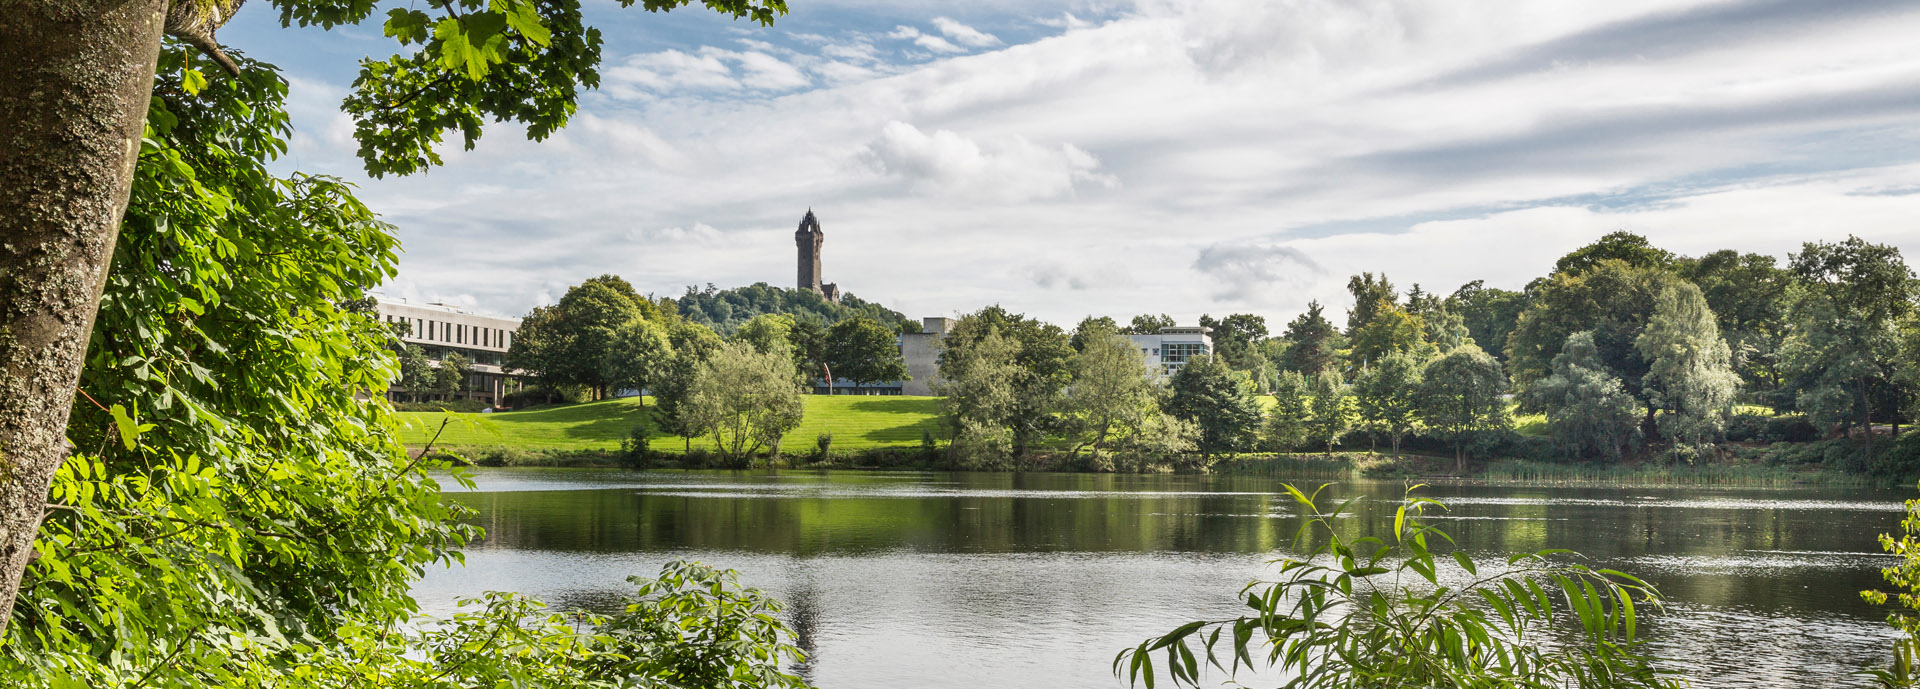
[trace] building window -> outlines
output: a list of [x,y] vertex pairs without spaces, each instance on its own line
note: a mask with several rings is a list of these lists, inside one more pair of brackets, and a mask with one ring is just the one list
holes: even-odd
[[1205,355],[1207,353],[1204,345],[1199,343],[1169,343],[1163,345],[1161,357],[1163,363],[1170,366],[1178,366],[1183,364],[1192,357]]

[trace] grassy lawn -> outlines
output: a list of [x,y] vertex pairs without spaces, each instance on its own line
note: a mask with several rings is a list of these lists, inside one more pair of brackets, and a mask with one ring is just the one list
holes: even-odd
[[[424,445],[446,416],[454,419],[441,436],[437,446],[447,448],[475,448],[496,447],[527,450],[615,450],[636,424],[651,423],[643,405],[651,407],[652,399],[628,398],[493,414],[447,414],[436,412],[398,412],[404,442],[413,447]],[[801,426],[787,436],[783,446],[789,452],[810,447],[821,432],[833,432],[835,449],[859,449],[888,446],[919,446],[923,428],[937,433],[938,398],[897,396],[809,396],[805,397],[806,409]],[[664,451],[678,451],[684,446],[678,437],[661,437],[657,432],[649,445]]]

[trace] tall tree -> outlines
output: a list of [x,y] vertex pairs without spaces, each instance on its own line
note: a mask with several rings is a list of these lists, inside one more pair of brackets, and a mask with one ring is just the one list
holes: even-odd
[[1399,454],[1403,437],[1412,430],[1418,418],[1418,394],[1421,383],[1422,363],[1411,356],[1403,353],[1394,353],[1376,360],[1359,376],[1354,386],[1354,398],[1360,423],[1370,431],[1388,435],[1393,454]]
[[1382,305],[1398,303],[1399,295],[1384,273],[1376,277],[1372,272],[1365,272],[1350,277],[1347,288],[1354,301],[1354,306],[1348,311],[1346,333],[1350,336],[1373,319],[1375,311]]
[[668,337],[668,329],[644,318],[634,318],[616,329],[610,346],[605,353],[601,363],[603,378],[616,390],[626,389],[644,391],[652,389],[673,363],[674,353]]
[[1017,381],[1024,373],[1019,363],[1020,342],[1002,335],[996,325],[982,324],[985,332],[947,345],[944,341],[939,363],[941,375],[933,387],[940,398],[941,413],[950,433],[949,459],[970,468],[1002,468],[1012,448],[1013,415],[1019,413],[1020,403]]
[[602,363],[608,358],[617,331],[627,323],[642,316],[636,297],[624,282],[610,276],[602,276],[573,287],[551,308],[537,308],[523,320],[505,357],[507,367],[531,374],[549,386],[573,385],[589,389],[596,399],[606,397],[609,382],[603,375]]
[[745,342],[725,343],[703,363],[690,386],[686,400],[679,410],[684,426],[701,429],[711,436],[724,457],[734,466],[741,467],[750,462],[753,453],[767,447],[777,455],[782,438],[800,423],[805,410],[801,390],[792,373],[791,357],[784,353],[762,352]]
[[1393,354],[1406,354],[1420,361],[1430,358],[1439,351],[1427,338],[1426,325],[1422,319],[1395,304],[1387,303],[1377,306],[1373,311],[1372,320],[1355,330],[1350,337],[1350,358],[1356,369]]
[[466,383],[472,372],[472,366],[469,358],[458,352],[449,352],[440,361],[435,374],[434,391],[444,400],[450,399],[455,395],[464,391]]
[[1783,352],[1796,394],[1796,404],[1816,421],[1857,426],[1867,431],[1862,455],[1871,459],[1873,402],[1870,389],[1887,381],[1897,349],[1897,323],[1912,311],[1916,293],[1915,278],[1896,248],[1851,237],[1839,243],[1810,242],[1790,257],[1789,268],[1794,275],[1798,294],[1792,305],[1788,322],[1794,327]]
[[1065,392],[1064,407],[1075,429],[1073,455],[1088,447],[1097,453],[1107,450],[1111,439],[1116,435],[1125,435],[1144,426],[1149,415],[1159,413],[1156,402],[1160,388],[1155,381],[1155,374],[1146,364],[1144,358],[1128,339],[1101,322],[1076,330],[1083,343],[1072,364],[1073,380]]
[[828,331],[827,355],[834,375],[848,379],[857,386],[884,381],[905,381],[908,376],[897,333],[877,322],[858,315],[834,324]]
[[1336,356],[1338,334],[1332,323],[1323,316],[1323,309],[1317,301],[1311,301],[1306,312],[1291,321],[1281,338],[1288,344],[1283,355],[1283,368],[1309,376],[1317,376],[1333,367]]
[[1133,316],[1129,325],[1121,331],[1121,334],[1148,335],[1158,333],[1161,328],[1175,326],[1176,322],[1170,315],[1164,314],[1153,315],[1149,314]]
[[1083,351],[1086,347],[1089,337],[1097,334],[1113,334],[1122,332],[1121,328],[1113,318],[1106,316],[1087,316],[1077,324],[1070,335],[1070,344],[1076,352]]
[[422,346],[407,343],[399,351],[400,374],[397,384],[412,400],[417,401],[434,388],[436,380],[436,371]]
[[1428,364],[1424,372],[1419,401],[1421,416],[1427,427],[1453,443],[1456,450],[1456,471],[1466,472],[1466,444],[1489,433],[1510,429],[1511,420],[1503,394],[1507,391],[1507,379],[1499,362],[1476,347],[1462,347]]
[[942,338],[941,375],[947,377],[948,359],[967,357],[970,347],[992,331],[1016,343],[1016,362],[1020,370],[1011,380],[1015,394],[1015,408],[1005,422],[1012,431],[1015,454],[1021,456],[1046,433],[1056,428],[1058,420],[1055,413],[1061,392],[1071,378],[1070,364],[1073,353],[1068,337],[1059,327],[1008,311],[996,305],[957,319],[946,336]]
[[1575,332],[1592,331],[1595,347],[1607,369],[1620,377],[1625,388],[1649,410],[1642,423],[1646,434],[1657,433],[1644,382],[1650,364],[1633,345],[1655,311],[1659,296],[1682,281],[1671,272],[1658,268],[1636,267],[1620,260],[1606,259],[1578,273],[1558,272],[1540,282],[1508,341],[1508,361],[1514,380],[1523,390],[1551,372],[1551,360],[1563,349],[1566,339]]
[[1773,256],[1724,250],[1681,262],[1680,275],[1699,287],[1717,320],[1720,333],[1730,348],[1734,367],[1743,380],[1744,389],[1770,393],[1782,385],[1778,353],[1788,332],[1786,317],[1793,274],[1777,265]]
[[[30,0],[9,8],[0,35],[0,118],[10,128],[0,143],[0,285],[0,389],[0,447],[7,448],[0,471],[0,608],[9,610],[44,508],[48,483],[66,455],[64,430],[110,264],[143,153],[150,106],[166,87],[190,96],[234,83],[275,79],[271,67],[222,54],[213,33],[239,9],[241,0],[115,2]],[[521,123],[530,139],[544,139],[564,125],[576,108],[579,87],[597,85],[601,34],[583,23],[579,3],[495,3],[461,0],[425,10],[402,7],[386,14],[384,32],[407,50],[384,60],[366,59],[342,108],[357,120],[355,133],[367,171],[374,176],[412,173],[441,161],[435,146],[456,129],[471,149],[488,119]],[[327,0],[276,0],[283,25],[332,27],[365,23],[380,6],[376,3]],[[266,127],[285,127],[278,92],[240,90],[242,107],[194,112],[210,131],[218,118],[255,125],[257,112],[280,118]],[[711,9],[767,24],[785,11],[784,0],[704,0]],[[228,73],[211,78],[188,65],[159,59],[173,36],[171,54],[196,47]],[[216,140],[194,140],[181,152],[222,156],[232,151]],[[259,162],[284,151],[284,143],[240,152]],[[687,4],[685,0],[642,0],[646,9],[660,11]],[[164,61],[181,76],[155,82]]]
[[1354,415],[1347,386],[1337,376],[1318,376],[1312,383],[1309,404],[1310,409],[1307,433],[1310,441],[1325,448],[1328,454],[1332,454],[1334,447],[1351,431]]
[[1655,247],[1643,236],[1622,229],[1608,234],[1560,258],[1556,263],[1555,273],[1577,274],[1593,268],[1605,261],[1620,261],[1635,268],[1665,270],[1673,268],[1676,258],[1671,252]]
[[731,339],[738,342],[745,342],[760,352],[792,357],[793,346],[791,340],[791,334],[794,324],[793,318],[783,314],[762,314],[754,317],[735,331]]
[[649,386],[655,401],[653,416],[656,426],[683,438],[683,450],[690,450],[691,440],[706,431],[688,422],[694,417],[680,411],[688,402],[694,382],[708,359],[724,345],[724,341],[708,327],[692,321],[680,321],[667,329],[668,344],[672,355],[664,367],[655,372],[655,379]]
[[1262,441],[1269,450],[1276,452],[1287,452],[1306,445],[1308,437],[1308,425],[1311,415],[1310,399],[1311,389],[1307,379],[1297,371],[1282,371],[1276,378],[1274,389],[1275,405],[1268,411],[1261,431]]
[[1561,353],[1554,358],[1552,374],[1538,381],[1527,390],[1531,407],[1544,410],[1552,436],[1562,451],[1576,457],[1598,457],[1616,461],[1642,438],[1641,421],[1644,411],[1640,402],[1627,392],[1620,380],[1607,369],[1594,342],[1593,332],[1583,331],[1568,337]]
[[1475,280],[1462,286],[1445,300],[1449,311],[1460,316],[1471,340],[1497,358],[1506,361],[1507,341],[1527,303],[1527,296],[1523,293],[1485,287],[1483,281]]
[[1255,438],[1261,416],[1257,402],[1233,371],[1213,357],[1202,356],[1191,359],[1175,371],[1170,382],[1171,394],[1165,402],[1165,410],[1168,414],[1193,423],[1199,430],[1198,449],[1204,460],[1221,453],[1236,453],[1248,449]]
[[1662,294],[1653,317],[1634,344],[1650,365],[1646,379],[1650,402],[1659,408],[1658,429],[1690,456],[1716,441],[1724,430],[1740,380],[1732,369],[1729,347],[1720,336],[1715,317],[1697,286],[1682,282]]
[[1257,355],[1253,348],[1254,343],[1267,337],[1268,333],[1265,319],[1257,315],[1243,313],[1230,315],[1216,321],[1209,315],[1203,315],[1199,322],[1202,327],[1210,328],[1215,353],[1226,364],[1234,369],[1247,370],[1254,368]]

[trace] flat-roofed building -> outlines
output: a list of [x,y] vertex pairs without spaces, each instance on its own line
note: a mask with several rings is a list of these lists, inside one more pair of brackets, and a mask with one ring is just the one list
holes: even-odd
[[[522,319],[476,314],[440,303],[421,303],[378,295],[376,309],[382,321],[406,326],[402,331],[402,342],[422,347],[430,361],[437,367],[447,354],[457,352],[468,358],[473,370],[455,394],[455,398],[484,400],[497,406],[506,394],[522,387],[521,379],[503,370],[504,358]],[[389,390],[390,397],[402,391],[396,387]]]
[[1140,351],[1148,366],[1165,376],[1169,376],[1195,356],[1210,356],[1213,352],[1210,335],[1211,329],[1203,326],[1174,326],[1161,328],[1154,334],[1127,336]]

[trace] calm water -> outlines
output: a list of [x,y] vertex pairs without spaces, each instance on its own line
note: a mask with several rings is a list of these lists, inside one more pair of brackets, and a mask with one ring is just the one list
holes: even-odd
[[[631,575],[653,575],[667,559],[689,558],[743,571],[743,580],[783,599],[811,657],[801,671],[823,689],[918,687],[1121,687],[1108,670],[1115,652],[1190,619],[1240,614],[1234,594],[1288,547],[1301,519],[1274,479],[1241,477],[1113,476],[1041,474],[623,472],[598,470],[491,470],[479,474],[478,491],[455,496],[478,510],[488,538],[468,552],[465,568],[432,571],[416,592],[428,611],[447,612],[454,598],[491,590],[523,591],[558,607],[617,608]],[[1670,598],[1669,614],[1648,628],[1661,653],[1703,687],[1859,685],[1848,673],[1884,661],[1891,636],[1877,611],[1859,601],[1856,591],[1879,585],[1878,569],[1892,561],[1879,553],[1874,535],[1898,527],[1904,494],[1858,490],[1626,489],[1442,486],[1424,491],[1453,507],[1442,526],[1478,559],[1557,546],[1579,550],[1603,565],[1639,574],[1659,586]],[[1386,536],[1402,486],[1390,483],[1349,483],[1334,488],[1341,497],[1362,496],[1349,529]]]

